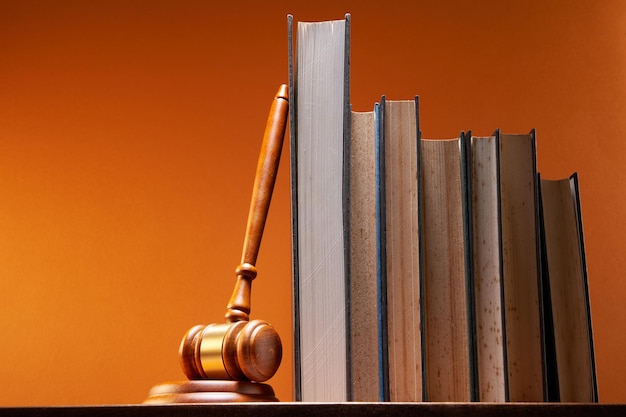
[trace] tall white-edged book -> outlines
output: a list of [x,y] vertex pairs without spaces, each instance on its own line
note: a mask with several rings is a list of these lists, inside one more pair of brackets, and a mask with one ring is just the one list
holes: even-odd
[[[289,71],[291,98],[290,116],[291,146],[294,303],[294,337],[295,397],[297,401],[345,401],[351,399],[351,389],[349,355],[349,264],[347,260],[349,252],[347,196],[350,107],[349,102],[349,59],[350,15],[341,20],[312,22],[298,22],[295,29],[292,16],[288,16],[289,42]],[[294,28],[297,34],[295,52],[294,45]]]

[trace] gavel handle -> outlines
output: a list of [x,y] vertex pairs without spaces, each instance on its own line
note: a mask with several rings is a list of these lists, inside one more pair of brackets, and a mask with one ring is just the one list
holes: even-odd
[[227,307],[227,311],[225,315],[227,322],[245,321],[249,320],[251,293],[251,284],[257,273],[255,266],[278,169],[287,121],[288,107],[288,93],[287,86],[282,84],[276,94],[271,107],[266,126],[258,162],[243,247],[241,263],[236,269],[237,278],[234,290]]

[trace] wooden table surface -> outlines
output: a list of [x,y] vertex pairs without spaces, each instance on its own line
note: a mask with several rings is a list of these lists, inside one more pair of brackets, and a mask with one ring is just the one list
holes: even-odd
[[178,416],[190,417],[201,416],[224,417],[276,417],[299,416],[326,417],[372,417],[381,416],[408,417],[420,416],[431,417],[440,416],[444,417],[471,416],[481,417],[504,416],[510,417],[523,416],[569,416],[573,417],[596,416],[626,416],[626,404],[574,404],[552,403],[530,404],[511,403],[505,404],[475,403],[236,403],[232,404],[188,405],[123,405],[48,407],[0,407],[0,416],[123,416],[132,417],[157,416],[161,417]]

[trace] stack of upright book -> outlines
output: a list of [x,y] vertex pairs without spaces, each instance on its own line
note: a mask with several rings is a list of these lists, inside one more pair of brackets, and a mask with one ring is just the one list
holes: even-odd
[[353,111],[350,104],[350,15],[343,20],[296,23],[288,16],[289,49],[293,246],[295,363],[296,401],[531,401],[597,402],[598,398],[577,174],[558,180],[544,180],[537,172],[535,130],[522,134],[508,134],[495,130],[492,135],[478,136],[467,130],[447,139],[423,139],[420,128],[419,99],[392,100],[382,96],[369,112]]

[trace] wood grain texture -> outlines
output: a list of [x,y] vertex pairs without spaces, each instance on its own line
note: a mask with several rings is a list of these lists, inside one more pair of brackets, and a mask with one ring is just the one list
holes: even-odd
[[227,323],[196,326],[186,333],[179,348],[179,360],[184,373],[190,379],[227,379],[262,382],[272,377],[278,368],[282,357],[282,346],[279,336],[269,323],[259,320],[249,321],[251,298],[251,284],[257,273],[255,265],[270,204],[281,153],[287,121],[288,107],[288,88],[284,84],[279,87],[271,105],[261,146],[253,189],[243,248],[241,264],[236,268],[237,279],[225,316]]
[[237,280],[233,293],[227,307],[226,320],[230,322],[241,320],[248,320],[250,311],[251,283],[257,274],[255,267],[275,183],[286,129],[289,104],[287,87],[284,83],[279,88],[271,105],[261,146],[253,188],[240,265],[236,268]]
[[250,382],[219,380],[212,381],[206,380],[188,381],[163,383],[152,388],[144,404],[183,404],[192,403],[196,404],[219,403],[250,402],[274,402],[278,401],[270,385]]
[[191,381],[168,383],[157,385],[150,392],[147,403],[200,403],[223,402],[276,401],[273,390],[269,385],[253,383],[248,381],[264,381],[275,375],[282,358],[282,344],[277,333],[269,323],[259,320],[248,321],[250,310],[251,283],[257,274],[255,266],[278,168],[287,120],[288,98],[286,85],[281,85],[271,105],[258,162],[243,248],[242,262],[236,269],[237,279],[233,293],[227,307],[226,317],[227,323],[195,326],[185,334],[179,349],[179,360],[184,373]]
[[352,417],[471,417],[613,417],[626,415],[626,404],[576,404],[537,403],[533,404],[511,403],[505,404],[483,403],[308,403],[275,403],[233,404],[197,405],[151,405],[51,407],[0,408],[0,416],[23,417],[54,417],[58,416],[77,417],[107,417],[111,416],[126,417],[197,417],[209,415],[213,417],[290,417],[294,416],[313,417],[340,417],[348,415]]

